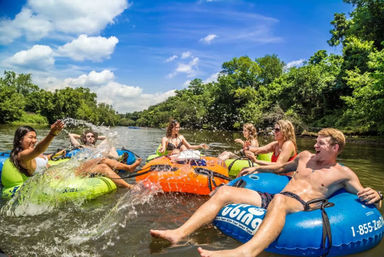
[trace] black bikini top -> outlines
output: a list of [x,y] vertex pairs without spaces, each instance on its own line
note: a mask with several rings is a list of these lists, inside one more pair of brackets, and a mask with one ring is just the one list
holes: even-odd
[[[167,150],[171,151],[175,149],[180,149],[183,144],[182,139],[179,144],[176,146],[172,143],[170,142],[167,143]],[[179,139],[178,137],[177,139]]]

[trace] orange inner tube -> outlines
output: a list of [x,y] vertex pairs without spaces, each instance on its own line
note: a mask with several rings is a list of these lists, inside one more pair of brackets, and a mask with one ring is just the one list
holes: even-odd
[[135,178],[137,182],[142,182],[145,186],[152,187],[159,187],[165,192],[182,192],[203,195],[207,195],[218,186],[229,182],[228,173],[228,169],[223,161],[214,157],[203,157],[198,160],[193,160],[182,162],[177,162],[172,160],[167,156],[162,156],[147,163],[138,174],[143,173]]

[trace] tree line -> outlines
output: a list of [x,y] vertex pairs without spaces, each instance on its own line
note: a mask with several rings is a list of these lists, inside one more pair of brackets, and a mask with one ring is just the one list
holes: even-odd
[[384,134],[384,25],[384,0],[343,0],[355,6],[348,20],[345,14],[335,13],[330,38],[327,43],[332,46],[342,45],[341,55],[329,54],[324,50],[318,50],[301,66],[287,69],[285,63],[273,54],[253,59],[247,56],[236,57],[224,63],[216,81],[207,83],[198,78],[192,80],[187,88],[177,91],[174,96],[161,103],[154,105],[143,111],[123,114],[117,114],[110,105],[97,103],[95,94],[87,88],[65,88],[52,92],[43,90],[31,83],[30,74],[16,74],[11,71],[6,71],[0,81],[0,124],[20,119],[28,112],[32,112],[52,122],[58,118],[69,117],[86,120],[96,124],[159,127],[165,127],[171,117],[178,120],[183,127],[198,129],[212,129],[231,130],[240,128],[244,122],[252,122],[258,127],[270,126],[274,120],[283,118],[291,120],[299,130],[332,126],[348,132],[367,134]]
[[94,124],[119,125],[120,117],[111,106],[103,103],[97,103],[97,95],[91,92],[89,88],[71,88],[57,89],[53,92],[41,89],[37,85],[33,84],[30,74],[17,74],[12,71],[5,71],[3,77],[0,77],[0,124],[8,123],[16,121],[27,123],[33,123],[52,124],[55,120],[69,117],[88,121]]

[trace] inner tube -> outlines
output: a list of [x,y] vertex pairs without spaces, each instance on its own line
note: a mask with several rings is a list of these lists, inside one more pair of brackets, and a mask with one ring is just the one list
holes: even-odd
[[163,156],[154,159],[145,164],[141,170],[135,175],[137,182],[141,182],[148,187],[157,187],[161,189],[165,192],[179,192],[203,195],[207,195],[211,192],[218,186],[225,184],[230,180],[226,166],[220,159],[213,157],[208,157],[204,156],[196,160],[190,160],[182,162],[173,161],[167,156]]
[[[136,160],[136,154],[133,152],[127,149],[121,148],[123,149],[116,149],[117,152],[121,160],[125,163],[129,165],[133,164]],[[66,152],[65,156],[63,157],[67,158],[71,158],[82,152],[87,150],[87,148],[77,148],[79,149],[74,149],[70,151]]]
[[[242,169],[250,167],[254,167],[258,166],[257,164],[253,162],[246,158],[239,158],[237,159],[229,159],[225,160],[225,162],[228,168],[229,175],[235,177],[239,174]],[[259,160],[271,162],[272,152],[271,153],[259,154],[257,156],[257,160]]]
[[[117,188],[115,183],[108,178],[99,176],[101,177],[74,177],[68,180],[53,179],[44,189],[36,194],[36,201],[48,201],[53,199],[58,202],[76,199],[93,199],[104,194],[114,191]],[[9,199],[15,196],[29,178],[19,171],[9,159],[5,160],[2,170],[1,182],[3,186],[2,193],[2,198]],[[57,163],[51,161],[49,162],[53,165],[63,162],[65,160],[58,160]]]
[[[330,229],[330,236],[324,241],[322,210],[304,211],[294,213],[287,215],[285,225],[281,233],[275,241],[269,245],[266,251],[284,255],[307,256],[320,256],[324,255],[333,256],[338,256],[352,254],[365,251],[376,246],[382,239],[384,235],[384,221],[382,216],[374,205],[366,205],[359,200],[357,195],[349,193],[344,190],[339,190],[327,200],[335,205],[324,209],[329,219]],[[246,204],[231,204],[224,207],[218,214],[213,223],[215,226],[225,234],[244,243],[250,240],[256,232],[266,213],[266,209]],[[284,176],[266,173],[261,173],[241,177],[229,183],[231,186],[242,185],[242,187],[263,192],[275,193],[279,193],[289,180],[289,177],[284,180]]]

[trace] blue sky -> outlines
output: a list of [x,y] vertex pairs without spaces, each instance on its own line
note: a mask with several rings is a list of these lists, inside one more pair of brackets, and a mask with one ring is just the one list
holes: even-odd
[[349,13],[353,7],[340,0],[292,0],[288,1],[272,0],[267,1],[203,0],[188,1],[148,0],[135,1],[117,0],[57,0],[53,1],[43,0],[14,1],[0,0],[0,72],[11,70],[20,73],[31,73],[34,83],[47,90],[51,90],[67,87],[88,87],[98,95],[98,101],[110,104],[120,113],[143,110],[149,106],[163,101],[177,90],[187,87],[189,81],[195,78],[199,78],[206,82],[215,80],[223,62],[228,61],[235,57],[246,55],[253,59],[274,53],[289,66],[299,65],[319,50],[324,49],[331,53],[340,53],[340,48],[329,47],[326,42],[330,37],[331,22],[335,12]]

